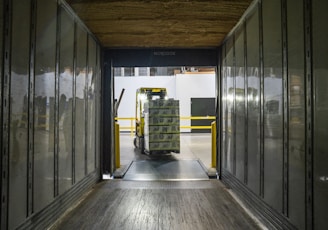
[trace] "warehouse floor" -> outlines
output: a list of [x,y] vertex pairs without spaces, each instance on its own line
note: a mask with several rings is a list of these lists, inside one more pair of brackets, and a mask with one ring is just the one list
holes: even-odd
[[212,173],[211,175],[215,174],[215,169],[211,168],[211,133],[182,133],[180,136],[180,153],[174,153],[162,155],[158,154],[149,155],[145,154],[140,154],[134,147],[133,142],[134,136],[129,133],[120,133],[120,163],[121,167],[117,170],[116,175],[119,176],[123,176],[133,162],[142,161],[181,161],[183,160],[198,161],[206,173],[207,172]]

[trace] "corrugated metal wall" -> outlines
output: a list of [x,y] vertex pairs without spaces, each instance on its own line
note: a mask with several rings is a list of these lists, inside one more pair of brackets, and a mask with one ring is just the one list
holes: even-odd
[[221,115],[221,168],[223,181],[232,187],[243,199],[268,225],[279,229],[296,227],[300,229],[325,229],[328,198],[328,168],[323,165],[327,162],[327,155],[325,138],[328,136],[326,119],[328,108],[326,101],[328,64],[327,59],[327,33],[324,24],[327,20],[328,1],[268,0],[257,1],[257,2],[226,40],[221,49],[221,92],[222,96]]
[[100,134],[99,130],[100,112],[100,61],[100,47],[97,41],[80,21],[76,18],[67,5],[59,1],[32,0],[28,1],[12,0],[7,0],[0,4],[4,11],[0,10],[1,14],[0,28],[4,27],[3,44],[0,54],[4,56],[4,60],[1,64],[1,102],[6,105],[2,107],[1,156],[1,170],[2,174],[1,187],[1,229],[14,229],[43,228],[51,223],[94,184],[100,179]]

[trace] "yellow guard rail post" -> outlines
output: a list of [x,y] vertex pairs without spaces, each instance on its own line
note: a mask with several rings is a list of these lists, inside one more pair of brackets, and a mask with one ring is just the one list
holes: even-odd
[[211,151],[212,149],[212,156],[211,167],[214,168],[216,167],[216,123],[214,120],[211,124],[211,135],[212,147]]
[[115,164],[116,168],[120,168],[120,130],[119,125],[116,121],[115,124]]
[[131,137],[132,136],[134,136],[135,126],[133,125],[136,119],[135,117],[115,117],[115,121],[124,120],[130,120],[130,126],[120,126],[120,129],[125,130],[130,130]]

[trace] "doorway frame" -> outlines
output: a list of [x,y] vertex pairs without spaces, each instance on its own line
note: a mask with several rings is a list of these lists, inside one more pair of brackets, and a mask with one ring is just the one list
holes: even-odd
[[[202,66],[211,66],[215,67],[216,91],[216,109],[217,118],[220,113],[220,108],[218,107],[220,91],[219,84],[220,80],[217,78],[220,76],[218,72],[219,68],[219,48],[180,49],[174,48],[170,49],[158,48],[133,48],[131,49],[105,49],[103,54],[102,105],[103,111],[102,134],[102,159],[103,175],[108,174],[112,175],[116,169],[115,164],[115,131],[114,127],[115,123],[114,108],[115,95],[114,82],[114,67],[157,67]],[[217,160],[220,156],[220,148],[216,148]],[[218,122],[218,117],[217,119],[217,131],[220,130],[220,126]],[[217,164],[217,170],[222,167],[218,164]]]

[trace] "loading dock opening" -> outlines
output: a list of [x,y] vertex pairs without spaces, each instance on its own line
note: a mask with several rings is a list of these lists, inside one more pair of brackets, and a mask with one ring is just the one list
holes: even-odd
[[[107,103],[103,103],[104,109],[103,108],[104,115],[102,116],[110,119],[103,119],[104,127],[108,127],[105,132],[105,139],[111,140],[103,143],[103,169],[104,173],[113,175],[116,169],[115,160],[115,149],[112,147],[115,146],[115,118],[114,114],[110,112],[115,103],[115,91],[119,92],[122,89],[115,89],[116,84],[117,84],[115,76],[115,68],[121,67],[126,68],[136,67],[140,68],[147,67],[154,69],[159,66],[164,67],[174,67],[178,69],[182,66],[185,67],[191,66],[207,68],[210,67],[214,69],[213,82],[211,87],[214,95],[215,100],[217,103],[218,93],[217,82],[216,78],[217,54],[217,49],[110,49],[105,51],[104,56],[105,67],[104,72],[104,86],[103,90],[104,94],[104,99]],[[187,122],[185,126],[190,126],[190,122],[185,119],[182,123]],[[208,153],[208,156],[211,160],[211,148]],[[127,89],[125,97],[129,98]],[[118,112],[118,120],[120,120],[120,112]],[[208,87],[203,90],[208,92]],[[208,130],[212,130],[210,124]],[[212,119],[216,120],[215,115]],[[208,139],[211,140],[210,134]],[[216,155],[216,159],[220,159]],[[187,131],[191,129],[188,127]]]

